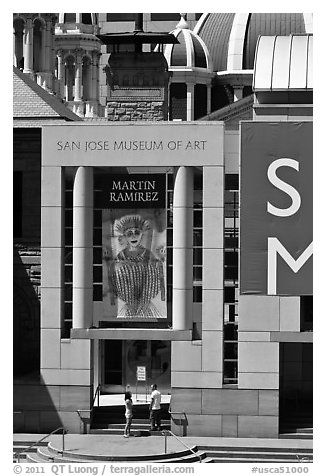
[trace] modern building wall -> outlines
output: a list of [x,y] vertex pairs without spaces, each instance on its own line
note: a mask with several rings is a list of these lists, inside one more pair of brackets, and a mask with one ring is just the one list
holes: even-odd
[[[22,217],[22,235],[15,242],[15,294],[14,323],[20,332],[23,326],[30,327],[30,334],[23,333],[20,341],[26,346],[17,350],[17,363],[22,355],[31,354],[28,369],[37,373],[15,378],[14,431],[46,432],[62,425],[76,433],[88,431],[94,392],[101,379],[101,340],[120,339],[171,340],[171,395],[172,429],[177,434],[235,437],[278,437],[281,408],[285,401],[296,402],[299,397],[309,400],[312,394],[311,365],[312,332],[302,332],[302,299],[298,296],[242,296],[235,289],[238,308],[238,382],[225,384],[225,245],[225,184],[227,175],[240,173],[240,146],[239,117],[231,115],[232,127],[225,128],[221,123],[197,125],[203,139],[209,126],[216,127],[216,136],[204,162],[200,153],[184,152],[179,155],[170,150],[163,154],[142,155],[138,153],[100,156],[97,151],[91,154],[72,154],[72,160],[65,161],[58,153],[54,154],[49,132],[45,133],[42,154],[39,137],[15,151],[15,172],[25,172],[21,187]],[[109,167],[141,167],[144,171],[171,168],[174,173],[173,278],[172,329],[117,329],[96,329],[103,314],[103,303],[93,300],[92,211],[93,167]],[[312,91],[291,92],[261,91],[255,94],[254,121],[312,121]],[[151,121],[165,119],[167,114],[167,95],[164,88],[164,101],[148,106],[132,101],[132,87],[125,108],[112,97],[107,108],[107,119],[111,119],[110,136],[116,132],[114,122],[130,114],[129,120],[147,120],[148,137],[164,136],[164,128],[170,128],[170,141],[179,141],[181,131],[197,131],[193,124],[163,123],[154,131]],[[73,202],[73,298],[72,329],[69,338],[63,337],[65,290],[65,175],[67,167],[75,167]],[[202,254],[202,302],[193,302],[193,176],[196,168],[203,176],[202,195],[203,237]],[[100,13],[101,32],[131,30],[134,23],[111,23]],[[108,88],[104,72],[100,77],[102,103],[106,106]],[[144,14],[145,32],[161,27],[160,23],[153,23],[150,14]],[[82,126],[82,132],[90,134],[95,121]],[[69,132],[64,127],[62,139],[71,140],[72,125]],[[162,31],[168,31],[176,26],[174,19],[169,28],[162,22]],[[102,63],[106,65],[110,54],[102,51]],[[99,121],[97,125],[108,131],[109,124]],[[188,118],[194,112],[188,101]],[[131,132],[131,138],[138,141],[138,135]],[[136,125],[130,124],[128,134]],[[240,225],[236,217],[235,228]]]

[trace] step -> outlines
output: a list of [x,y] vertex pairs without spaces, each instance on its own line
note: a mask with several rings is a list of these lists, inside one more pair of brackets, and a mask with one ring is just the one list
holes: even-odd
[[[93,422],[102,421],[115,423],[119,423],[125,421],[125,413],[120,412],[122,413],[116,413],[112,414],[106,413],[97,414],[93,414],[92,419]],[[133,415],[133,419],[143,421],[148,423],[150,421],[149,414],[144,413],[144,414],[134,412]],[[170,422],[171,420],[170,415],[161,415],[161,420]]]
[[[93,412],[98,413],[111,413],[111,414],[123,411],[125,411],[125,405],[121,405],[117,406],[102,406],[98,407],[98,406],[93,407]],[[149,413],[149,403],[146,405],[133,405],[133,411],[141,413]],[[168,405],[164,406],[161,406],[161,412],[164,413],[168,413],[169,407]]]
[[[48,446],[48,450],[55,458],[59,456],[61,460],[68,459],[72,462],[76,462],[81,461],[85,462],[98,461],[128,461],[139,462],[144,461],[148,462],[149,460],[154,461],[161,460],[165,460],[172,457],[182,457],[188,455],[192,453],[190,450],[186,450],[175,453],[166,454],[148,455],[105,455],[87,454],[75,453],[72,451],[64,451],[61,457],[62,452],[58,449],[50,442]],[[198,449],[194,446],[193,451],[195,451]]]
[[[117,429],[97,428],[93,428],[90,430],[90,434],[96,435],[94,434],[113,435],[119,435],[123,436],[125,430],[121,429]],[[140,429],[136,430],[132,428],[131,431],[131,436],[136,437],[144,436],[163,437],[162,433],[159,431],[152,431],[148,429]]]
[[[297,459],[290,460],[276,459],[267,459],[255,458],[248,460],[249,459],[239,458],[235,459],[231,458],[222,458],[215,457],[210,461],[208,462],[213,463],[249,463],[247,462],[256,463],[273,463],[271,464],[280,463],[290,463],[288,462],[298,463]],[[311,461],[306,461],[304,462],[311,463],[312,463],[312,459]]]
[[[259,452],[259,454],[255,451],[248,451],[244,452],[229,449],[228,451],[218,451],[220,450],[212,451],[206,451],[206,455],[213,458],[218,457],[218,458],[222,457],[231,458],[242,458],[247,460],[258,457],[262,459],[267,459],[272,460],[282,458],[285,460],[293,459],[296,458],[296,454],[289,452],[285,452],[279,453],[277,450],[273,452],[269,452],[263,453]],[[301,457],[310,458],[312,454],[306,453],[300,453]]]
[[313,438],[313,434],[307,433],[293,432],[295,433],[280,433],[279,436],[280,439],[301,439],[312,440]]
[[49,442],[45,441],[38,442],[37,438],[36,440],[17,440],[13,441],[13,447],[15,448],[16,446],[27,447],[34,445],[37,443],[37,446],[47,446]]
[[313,428],[306,428],[286,427],[282,427],[280,430],[280,434],[285,433],[302,433],[313,434]]
[[[36,445],[31,447],[30,446],[36,442],[26,442],[14,442],[13,447],[13,458],[16,463],[18,461],[18,457],[17,453],[19,453],[19,460],[23,460],[26,461],[27,457],[27,453],[35,453],[37,452],[37,448],[39,444]],[[48,442],[42,442],[42,446],[47,446]]]
[[40,463],[42,464],[50,462],[49,460],[45,459],[37,453],[28,453],[27,456],[26,462],[29,463]]
[[299,449],[293,449],[286,453],[284,448],[280,453],[269,447],[264,455],[258,450],[262,448],[256,448],[254,452],[250,447],[243,453],[234,448],[227,447],[224,451],[218,448],[210,451],[203,451],[195,447],[193,449],[196,454],[188,450],[176,453],[168,453],[159,455],[133,456],[107,456],[79,454],[66,451],[61,456],[61,451],[55,448],[49,443],[49,447],[44,447],[38,448],[37,453],[27,453],[26,463],[45,463],[49,462],[58,463],[88,463],[91,461],[146,461],[146,463],[192,463],[199,462],[199,455],[202,463],[246,463],[250,462],[257,463],[276,463],[303,462],[308,463],[312,462],[312,455],[309,450],[296,453]]
[[[110,419],[110,421],[106,421],[102,420],[99,419],[95,421],[93,420],[91,427],[95,427],[95,425],[105,424],[106,425],[125,425],[126,423],[125,419]],[[149,419],[140,419],[136,418],[132,420],[132,426],[139,425],[146,426],[144,427],[149,427],[150,423]],[[171,423],[170,420],[161,420],[161,425],[164,426],[170,426]]]
[[[115,424],[117,425],[106,424],[108,425],[102,424],[104,425],[96,425],[91,427],[91,431],[94,430],[106,430],[110,431],[110,430],[119,432],[124,431],[125,427],[125,425],[121,425]],[[151,430],[151,428],[147,425],[132,425],[131,430],[134,431],[152,431],[156,433],[162,432],[162,431],[171,429],[170,425],[168,426],[163,426],[162,425],[161,430]]]
[[[266,453],[270,452],[275,453],[273,452],[284,453],[291,453],[295,454],[299,452],[307,453],[312,454],[313,450],[312,448],[299,448],[301,449],[295,448],[273,447],[261,447],[255,446],[254,449],[255,453]],[[209,452],[214,451],[231,451],[252,452],[254,447],[246,446],[238,446],[234,447],[226,446],[201,445],[197,445],[198,450],[203,451]]]
[[305,428],[303,427],[313,428],[313,422],[310,420],[305,421],[291,420],[293,421],[287,420],[289,421],[281,421],[280,423],[280,427],[292,427]]
[[[149,460],[145,462],[148,463],[162,464],[179,463],[200,463],[199,457],[198,456],[191,453],[191,454],[188,455],[183,457],[179,457],[177,456],[173,458],[167,458],[159,460]],[[203,456],[202,461],[203,463],[204,458]]]
[[[63,463],[76,462],[76,458],[71,458],[67,456],[61,456],[61,454],[57,453],[55,454],[47,448],[39,448],[37,454],[43,461],[44,462]],[[81,458],[77,460],[80,464],[82,462],[86,463],[90,461],[84,458]]]

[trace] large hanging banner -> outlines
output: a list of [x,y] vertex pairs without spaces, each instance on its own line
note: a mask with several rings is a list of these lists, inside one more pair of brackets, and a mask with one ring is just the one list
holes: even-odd
[[242,122],[241,127],[240,247],[240,294],[278,295],[311,295],[313,290],[312,240],[313,236],[313,139],[312,122]]
[[103,189],[102,232],[103,262],[103,290],[104,320],[124,320],[128,319],[133,321],[146,320],[156,321],[167,318],[166,299],[166,271],[165,266],[166,244],[166,213],[165,174],[146,175],[133,174],[109,176],[106,180]]

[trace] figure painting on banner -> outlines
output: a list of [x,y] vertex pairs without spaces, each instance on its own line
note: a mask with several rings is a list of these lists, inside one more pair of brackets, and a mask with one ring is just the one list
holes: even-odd
[[167,317],[166,304],[165,265],[166,235],[166,214],[164,209],[137,208],[127,209],[109,208],[102,211],[103,278],[103,291],[104,317],[110,319],[155,320]]

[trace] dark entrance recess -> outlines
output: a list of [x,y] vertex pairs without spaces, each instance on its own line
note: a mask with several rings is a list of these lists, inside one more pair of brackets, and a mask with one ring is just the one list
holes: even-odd
[[101,388],[103,393],[123,393],[128,385],[133,394],[136,390],[136,382],[137,366],[146,366],[147,381],[139,384],[139,393],[145,393],[146,386],[148,387],[153,383],[157,383],[160,390],[165,393],[170,393],[170,385],[171,371],[170,367],[171,359],[171,342],[156,340],[155,341],[133,340],[129,341],[115,340],[108,340],[103,341],[102,362],[102,375]]
[[292,343],[280,343],[280,409],[279,413],[280,417],[279,425],[281,434],[288,433],[298,434],[302,432],[307,435],[312,432],[313,422],[313,345],[310,343],[290,342]]
[[111,341],[105,341],[104,352],[104,384],[117,385],[122,385],[122,340],[113,340]]

